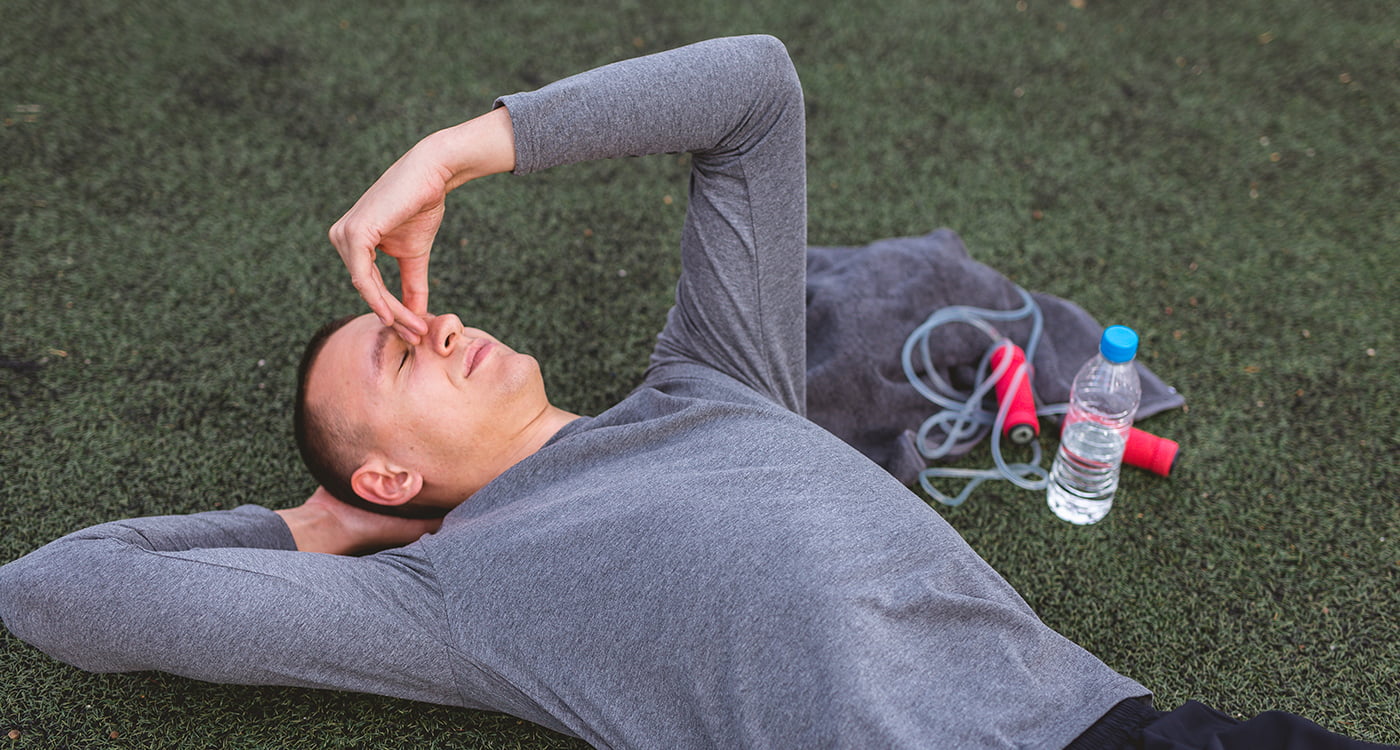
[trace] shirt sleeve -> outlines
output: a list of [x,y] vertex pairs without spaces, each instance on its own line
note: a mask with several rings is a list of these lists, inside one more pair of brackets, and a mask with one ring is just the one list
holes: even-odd
[[109,522],[70,534],[0,568],[0,618],[13,634],[65,663],[93,672],[162,671],[211,682],[342,689],[465,706],[452,677],[441,597],[428,564],[414,556],[412,547],[360,558],[295,551],[289,530],[276,513],[254,505],[227,511]]
[[690,152],[690,198],[681,240],[682,270],[673,307],[652,358],[652,370],[677,362],[695,363],[724,372],[796,412],[805,411],[805,125],[801,86],[784,46],[771,36],[750,36],[715,40],[613,64],[499,101],[510,110],[516,139],[517,174],[589,159],[658,153]]

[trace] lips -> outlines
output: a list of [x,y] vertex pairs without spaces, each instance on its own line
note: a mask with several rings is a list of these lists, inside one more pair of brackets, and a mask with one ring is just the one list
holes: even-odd
[[464,357],[464,378],[470,377],[477,368],[483,361],[493,346],[493,342],[485,339],[476,339],[468,348]]

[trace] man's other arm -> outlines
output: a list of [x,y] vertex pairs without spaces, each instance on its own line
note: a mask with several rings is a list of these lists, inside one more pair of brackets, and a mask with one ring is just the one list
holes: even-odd
[[257,506],[243,506],[236,510],[110,522],[72,533],[0,568],[0,618],[13,634],[65,663],[94,672],[157,670],[213,682],[331,688],[377,693],[439,703],[463,705],[450,669],[440,599],[427,564],[399,550],[361,558],[296,551],[293,533],[277,513]]

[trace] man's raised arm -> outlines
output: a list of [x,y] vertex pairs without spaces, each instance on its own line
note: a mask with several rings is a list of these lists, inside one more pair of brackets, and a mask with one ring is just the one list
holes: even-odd
[[[442,217],[445,193],[473,178],[504,171],[526,174],[560,165],[601,158],[684,152],[692,153],[691,195],[682,242],[684,270],[662,357],[695,361],[723,370],[797,411],[804,409],[805,131],[800,82],[781,42],[765,35],[712,40],[591,70],[531,91],[500,98],[495,111],[427,137],[399,159],[331,230],[331,238],[351,272],[354,284],[379,317],[413,342],[426,328],[421,318],[427,307],[427,257]],[[405,287],[403,305],[385,288],[371,262],[376,247],[398,258]]]
[[653,358],[653,366],[688,363],[724,372],[796,413],[805,410],[805,274],[806,252],[805,115],[800,80],[783,44],[770,36],[748,36],[713,40],[659,54],[620,62],[554,83],[538,91],[513,95],[499,100],[512,111],[516,144],[516,174],[587,159],[666,152],[689,152],[692,156],[689,202],[681,238],[682,270],[675,303]]

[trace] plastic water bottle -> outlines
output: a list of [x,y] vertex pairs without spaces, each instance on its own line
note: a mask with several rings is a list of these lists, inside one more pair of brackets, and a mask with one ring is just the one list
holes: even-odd
[[1124,326],[1111,326],[1103,332],[1098,353],[1083,366],[1074,379],[1060,443],[1049,477],[1047,496],[1049,506],[1060,519],[1078,524],[1092,524],[1102,519],[1110,510],[1119,480],[1119,473],[1129,431],[1140,400],[1141,384],[1133,360],[1137,351],[1138,337],[1134,331]]

